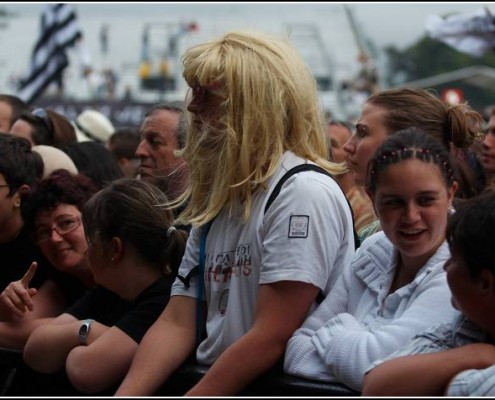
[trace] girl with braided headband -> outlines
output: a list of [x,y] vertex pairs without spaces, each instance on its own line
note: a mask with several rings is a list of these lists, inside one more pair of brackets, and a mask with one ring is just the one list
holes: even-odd
[[361,392],[364,374],[371,363],[388,355],[400,348],[416,333],[440,321],[450,321],[455,312],[450,301],[450,294],[443,265],[450,255],[445,235],[449,211],[457,186],[449,152],[429,134],[411,127],[388,137],[371,160],[367,188],[383,230],[372,235],[364,242],[327,297],[288,342],[285,360],[285,371],[301,377],[323,381],[340,383]]

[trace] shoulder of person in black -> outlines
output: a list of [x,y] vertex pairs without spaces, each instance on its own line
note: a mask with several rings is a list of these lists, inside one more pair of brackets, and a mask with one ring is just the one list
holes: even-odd
[[[139,303],[147,301],[153,301],[157,298],[160,298],[160,302],[167,301],[166,299],[170,297],[171,288],[176,276],[175,274],[173,275],[163,276],[157,280],[147,288],[141,292],[134,302],[135,303]],[[165,296],[165,300],[161,299]]]
[[81,280],[67,272],[60,271],[51,265],[46,268],[46,274],[47,278],[53,281],[54,283],[60,290],[66,299],[67,306],[69,306],[82,297],[86,292],[89,288]]
[[156,281],[142,292],[133,302],[125,300],[113,292],[99,285],[87,291],[84,295],[65,311],[80,320],[90,318],[108,326],[113,326],[124,316],[135,307],[136,304],[144,304],[148,305],[152,308],[157,305],[160,311],[168,301],[174,277],[166,277],[164,276]]
[[111,291],[101,286],[98,285],[87,291],[84,295],[64,312],[70,314],[79,320],[90,318],[108,326],[112,326],[133,307],[133,303],[123,299]]
[[170,298],[171,289],[175,276],[163,276],[156,281],[142,292],[135,300],[133,309],[126,316],[116,323],[116,326],[124,332],[136,342],[140,343],[143,337],[151,325],[153,324],[163,311]]
[[[153,303],[160,303],[159,311],[161,311],[169,298],[174,276],[164,276],[156,281],[141,293],[134,302],[125,301],[116,294],[98,285],[87,291],[85,295],[72,306],[68,308],[65,312],[70,314],[79,319],[92,318],[108,326],[112,326],[136,305],[145,302],[150,302],[151,307],[157,306]],[[21,361],[13,380],[5,395],[10,396],[84,396],[85,394],[77,391],[71,384],[64,370],[51,374],[43,374],[33,370]],[[118,384],[97,394],[99,396],[111,396],[117,390]]]

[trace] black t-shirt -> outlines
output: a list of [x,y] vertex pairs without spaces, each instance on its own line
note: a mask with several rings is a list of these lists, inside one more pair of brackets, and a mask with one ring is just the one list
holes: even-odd
[[58,270],[54,267],[50,265],[46,269],[46,273],[47,279],[52,280],[62,293],[66,300],[66,307],[70,307],[77,301],[82,298],[87,291],[91,289],[86,286],[80,279],[73,275],[69,273]]
[[[65,311],[79,319],[92,318],[108,326],[117,326],[139,344],[146,332],[159,316],[170,299],[170,293],[174,277],[162,277],[142,292],[133,303],[122,299],[114,293],[102,287],[98,286],[87,291],[85,295]],[[85,394],[77,391],[71,384],[64,370],[51,374],[42,374],[31,369],[25,363],[21,362],[10,386],[5,395],[10,396],[86,396]],[[99,396],[112,396],[119,385],[95,394]]]
[[133,303],[122,299],[114,293],[102,287],[98,286],[87,292],[84,296],[65,312],[72,315],[76,318],[82,320],[82,319],[91,318],[108,326],[116,326],[128,335],[134,340],[139,343],[146,332],[159,316],[168,302],[170,297],[171,288],[174,278],[164,276],[157,280],[140,294]]
[[47,278],[47,269],[50,264],[43,255],[36,244],[35,245],[25,224],[19,234],[11,241],[7,243],[0,243],[0,258],[1,262],[0,273],[0,293],[7,287],[9,283],[19,280],[24,276],[33,261],[38,263],[37,271],[30,283],[30,287],[39,288]]

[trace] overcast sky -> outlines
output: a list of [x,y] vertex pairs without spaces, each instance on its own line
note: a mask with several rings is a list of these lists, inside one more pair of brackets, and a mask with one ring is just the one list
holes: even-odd
[[[290,30],[292,38],[315,73],[322,66],[335,74],[333,80],[351,79],[361,65],[357,62],[359,50],[342,2],[221,2],[110,3],[95,2],[91,3],[74,3],[85,42],[95,69],[111,68],[116,71],[122,84],[138,87],[137,71],[141,58],[143,33],[148,25],[160,28],[178,26],[183,22],[197,22],[199,30],[181,38],[181,51],[196,42],[222,35],[227,31],[250,28],[276,33]],[[384,61],[379,52],[391,45],[402,49],[413,44],[425,35],[425,22],[428,15],[446,15],[460,13],[472,13],[486,6],[490,7],[495,16],[495,3],[415,2],[380,3],[348,2],[349,8],[353,11],[357,27],[378,50],[374,58],[379,66]],[[38,36],[41,12],[45,3],[17,3],[1,2],[0,7],[16,15],[0,25],[0,92],[10,90],[9,81],[26,71],[34,44]],[[77,53],[70,52],[72,62],[66,76],[75,94],[83,93],[83,85],[78,70]],[[103,25],[109,25],[109,50],[106,55],[101,52],[99,35]],[[157,29],[158,39],[151,41],[159,45],[152,50],[156,54],[160,53],[168,42],[165,33]],[[318,29],[320,41],[307,40],[307,26]],[[180,72],[176,65],[174,71]]]
[[[76,2],[81,18],[92,18],[107,14],[113,18],[126,18],[130,17],[148,19],[164,14],[171,14],[186,18],[213,19],[218,21],[233,18],[240,19],[290,19],[294,20],[329,15],[329,25],[333,18],[328,14],[341,12],[341,2],[260,2],[184,2],[148,3],[144,2],[110,3],[99,2],[87,3],[80,3]],[[452,13],[468,13],[473,12],[485,6],[495,7],[495,3],[489,2],[377,2],[348,2],[352,7],[359,24],[365,33],[380,47],[388,45],[394,45],[400,48],[411,44],[423,35],[425,18],[430,14],[445,15]],[[33,16],[39,14],[43,3],[18,3],[2,2],[1,7],[5,7],[8,11],[18,12],[20,16]]]

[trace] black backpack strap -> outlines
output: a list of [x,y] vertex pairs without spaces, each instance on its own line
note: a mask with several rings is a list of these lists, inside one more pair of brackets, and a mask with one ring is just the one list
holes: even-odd
[[[313,164],[302,164],[288,170],[277,183],[275,187],[271,193],[267,202],[265,206],[264,212],[265,214],[273,202],[279,194],[282,187],[285,182],[292,176],[302,171],[313,171],[321,173],[326,175],[334,179],[333,176],[320,166]],[[360,246],[360,242],[359,237],[354,227],[354,215],[353,210],[347,198],[344,193],[345,198],[349,207],[351,213],[353,224],[353,232],[355,244],[355,250]]]
[[267,211],[273,202],[279,194],[282,187],[285,182],[292,176],[302,171],[312,170],[318,172],[331,176],[326,170],[317,165],[311,164],[302,164],[288,170],[277,183],[275,187],[271,193],[265,207],[264,213],[266,214]]
[[199,265],[189,271],[189,273],[184,277],[180,275],[177,275],[177,278],[184,284],[186,288],[189,288],[190,286],[190,281],[191,277],[198,275],[199,271]]
[[[302,164],[288,170],[280,179],[271,193],[265,206],[264,212],[265,214],[273,202],[279,194],[282,187],[285,182],[292,176],[302,171],[313,171],[321,173],[326,175],[334,179],[333,176],[320,166],[313,164]],[[353,233],[355,245],[355,250],[360,246],[360,242],[359,237],[354,227],[354,215],[353,210],[344,192],[344,196],[346,200],[350,210],[353,224]],[[321,290],[320,291],[315,300],[318,305],[324,300],[325,296]]]

